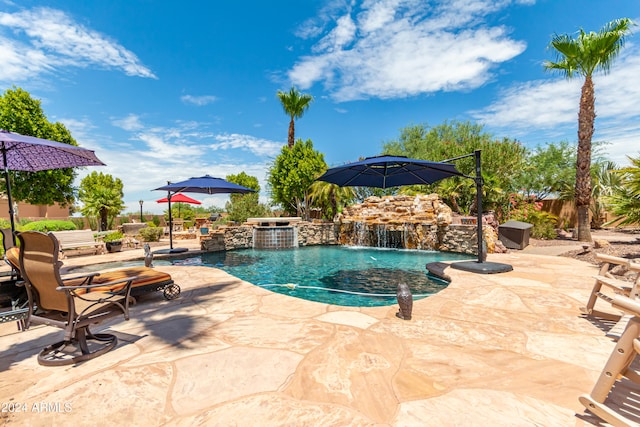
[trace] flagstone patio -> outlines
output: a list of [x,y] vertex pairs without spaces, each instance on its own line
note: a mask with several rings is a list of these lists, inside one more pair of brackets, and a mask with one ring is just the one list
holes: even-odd
[[[514,252],[489,256],[489,261],[513,264],[513,272],[485,276],[447,268],[453,283],[435,296],[414,302],[412,321],[396,318],[397,306],[365,308],[341,307],[295,299],[259,288],[216,269],[197,266],[156,266],[160,270],[170,273],[183,290],[178,300],[165,301],[160,293],[143,297],[131,308],[131,321],[114,320],[106,326],[120,338],[117,348],[107,354],[76,366],[44,367],[37,364],[36,355],[43,347],[60,338],[61,330],[40,326],[19,333],[14,323],[0,324],[0,422],[5,425],[62,426],[128,425],[215,426],[244,425],[279,426],[581,426],[598,424],[578,402],[578,396],[591,390],[615,343],[596,324],[581,316],[578,307],[584,305],[592,285],[596,267],[569,258]],[[67,266],[144,256],[142,249],[113,254],[70,258],[64,261]]]

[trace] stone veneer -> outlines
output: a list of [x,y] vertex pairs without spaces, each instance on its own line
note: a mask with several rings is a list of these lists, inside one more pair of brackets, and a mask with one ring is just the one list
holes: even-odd
[[[203,238],[201,242],[201,249],[208,251],[214,251],[253,248],[253,225],[245,225],[235,226],[221,227],[210,233],[208,238]],[[325,245],[333,245],[338,244],[337,237],[337,225],[330,222],[321,222],[319,223],[302,221],[295,224],[298,229],[297,235],[298,241],[298,246]]]
[[[295,224],[298,229],[298,246],[323,245],[353,245],[395,247],[411,249],[433,250],[473,254],[477,254],[476,225],[452,224],[452,210],[435,194],[430,195],[369,197],[361,204],[351,205],[333,222],[308,222],[302,221]],[[216,251],[249,248],[253,247],[253,224],[244,224],[240,226],[220,227],[212,232],[208,238],[203,238],[201,245],[203,250]],[[499,242],[497,232],[494,228],[485,224],[483,232],[488,254],[496,251],[496,246]]]

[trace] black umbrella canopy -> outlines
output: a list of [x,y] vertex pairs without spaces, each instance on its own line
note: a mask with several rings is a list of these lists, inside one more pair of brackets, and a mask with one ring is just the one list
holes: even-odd
[[431,184],[445,178],[464,175],[457,170],[453,164],[408,158],[401,156],[379,156],[370,157],[360,161],[339,166],[327,170],[318,180],[327,182],[342,186],[360,186],[384,188],[407,185]]
[[15,230],[13,204],[11,193],[9,170],[34,172],[46,170],[86,166],[101,166],[106,165],[96,157],[94,151],[67,144],[20,134],[0,129],[0,165],[3,169],[6,183],[10,220],[13,233]]

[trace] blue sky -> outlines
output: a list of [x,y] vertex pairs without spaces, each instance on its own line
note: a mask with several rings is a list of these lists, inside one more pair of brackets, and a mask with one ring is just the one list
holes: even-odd
[[[424,123],[434,126],[452,119],[482,123],[497,138],[516,138],[528,147],[565,140],[575,143],[581,79],[571,81],[543,70],[542,62],[556,59],[548,45],[554,33],[573,34],[580,28],[594,32],[613,19],[627,17],[640,23],[640,3],[636,0],[368,0],[176,1],[128,0],[95,1],[59,0],[0,1],[0,87],[3,91],[15,85],[28,91],[41,102],[48,119],[64,123],[81,146],[94,150],[107,167],[82,169],[79,178],[96,169],[122,179],[128,211],[139,211],[138,200],[144,200],[144,212],[160,212],[167,207],[154,202],[166,194],[152,190],[164,184],[206,174],[223,177],[243,171],[259,178],[266,199],[265,172],[286,141],[289,118],[284,113],[275,92],[294,86],[316,98],[305,116],[296,122],[296,138],[311,139],[331,167],[381,153],[383,143],[397,138],[405,126]],[[633,33],[609,74],[595,76],[597,125],[593,141],[607,141],[608,158],[625,165],[627,155],[638,156],[640,146],[640,39]],[[205,205],[223,206],[228,196],[205,197],[191,193]]]

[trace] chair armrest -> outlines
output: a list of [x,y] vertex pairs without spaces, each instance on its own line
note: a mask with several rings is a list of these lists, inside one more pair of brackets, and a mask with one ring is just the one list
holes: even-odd
[[73,276],[65,276],[60,278],[63,282],[76,280],[80,279],[84,279],[83,282],[84,283],[90,284],[94,277],[98,276],[101,274],[98,272],[93,272],[95,273],[91,273]]
[[611,303],[613,307],[620,309],[633,315],[640,316],[640,303],[636,300],[627,297],[621,296],[617,296],[612,299]]
[[630,260],[626,258],[619,257],[605,254],[597,253],[596,258],[601,261],[612,263],[620,265],[624,265],[628,264]]

